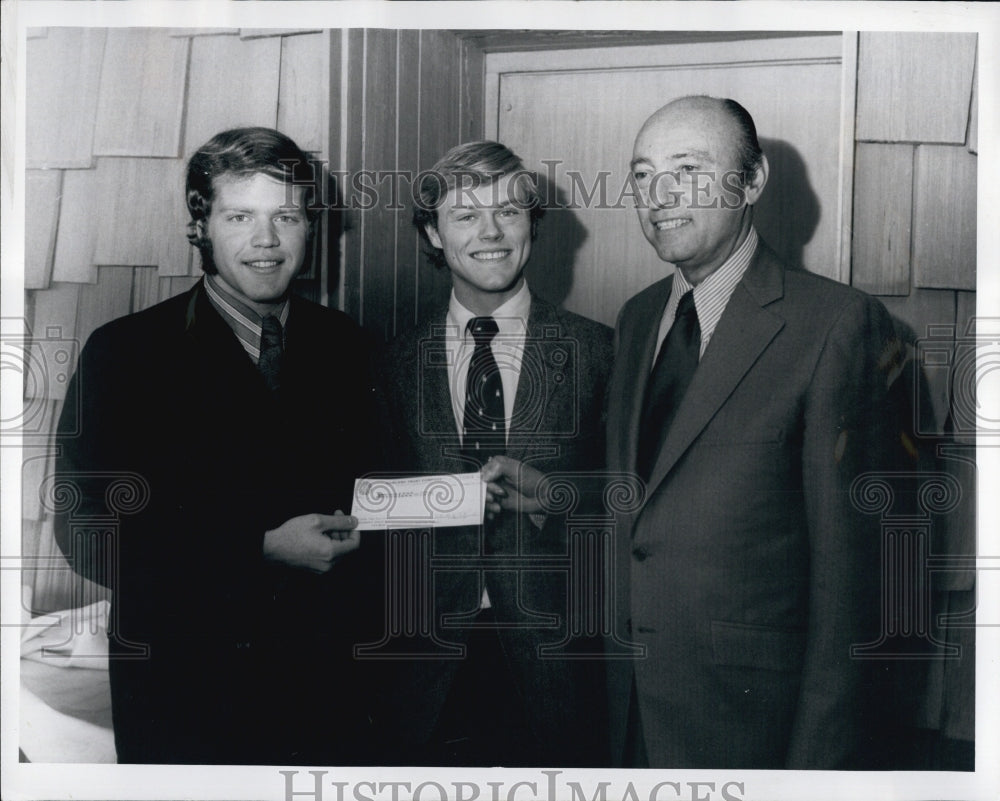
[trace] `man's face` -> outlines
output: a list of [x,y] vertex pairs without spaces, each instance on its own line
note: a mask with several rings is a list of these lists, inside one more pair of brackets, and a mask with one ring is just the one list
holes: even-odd
[[291,187],[262,173],[247,175],[223,175],[213,180],[214,197],[206,228],[219,278],[234,295],[262,315],[266,315],[284,300],[292,280],[302,267],[307,251],[309,226],[305,213],[303,200],[304,186]]
[[474,189],[457,187],[450,190],[437,210],[437,225],[428,225],[426,231],[432,244],[442,250],[451,273],[456,298],[468,309],[479,314],[489,314],[520,290],[523,270],[531,252],[531,223],[529,210],[523,207],[523,197],[516,184],[511,187],[512,175],[506,175],[495,181]]
[[698,284],[725,261],[749,230],[750,214],[746,202],[754,203],[763,187],[763,181],[744,190],[739,185],[735,124],[723,110],[714,104],[679,101],[655,113],[639,133],[634,146],[632,173],[640,192],[641,203],[638,212],[644,234],[662,260],[671,262],[682,270],[688,280]]

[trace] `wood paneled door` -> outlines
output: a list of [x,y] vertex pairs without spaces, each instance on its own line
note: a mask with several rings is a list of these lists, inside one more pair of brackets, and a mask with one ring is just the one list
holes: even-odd
[[625,300],[669,271],[642,237],[627,179],[634,137],[647,116],[672,98],[693,93],[735,98],[751,112],[771,167],[769,185],[755,215],[760,233],[790,262],[847,283],[850,279],[850,213],[853,160],[856,36],[838,34],[760,37],[723,41],[697,41],[693,42],[486,54],[486,134],[507,144],[541,175],[550,199],[570,209],[554,208],[543,222],[529,268],[529,281],[538,293],[575,311],[612,325]]

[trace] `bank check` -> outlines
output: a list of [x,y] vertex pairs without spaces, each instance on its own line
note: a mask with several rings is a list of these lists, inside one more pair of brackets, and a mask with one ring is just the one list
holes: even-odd
[[369,477],[356,479],[351,514],[359,520],[359,530],[480,525],[484,522],[485,486],[479,472],[462,474],[437,475],[396,478]]

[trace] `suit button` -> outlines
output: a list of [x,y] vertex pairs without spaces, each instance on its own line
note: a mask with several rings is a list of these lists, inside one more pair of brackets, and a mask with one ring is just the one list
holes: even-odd
[[632,554],[633,558],[637,561],[643,561],[650,556],[650,552],[645,548],[641,546],[638,546],[633,549]]

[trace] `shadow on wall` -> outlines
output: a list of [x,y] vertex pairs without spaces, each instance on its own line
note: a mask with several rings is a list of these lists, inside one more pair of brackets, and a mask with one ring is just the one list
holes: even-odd
[[557,306],[561,306],[572,289],[576,255],[588,235],[586,228],[579,220],[575,212],[567,208],[568,200],[565,192],[549,181],[546,176],[538,174],[538,190],[546,208],[546,214],[539,223],[538,234],[532,246],[531,256],[525,274],[532,292]]
[[754,223],[761,237],[773,248],[789,267],[801,269],[804,246],[811,241],[819,222],[821,209],[818,198],[810,184],[807,166],[797,150],[784,140],[761,139],[760,143],[769,163],[770,171],[767,185],[754,213]]
[[[811,186],[806,165],[796,149],[785,141],[763,139],[761,145],[770,163],[770,176],[763,196],[755,210],[755,224],[760,234],[778,253],[790,267],[801,268],[804,247],[813,238],[819,222],[821,210],[818,198]],[[539,194],[546,201],[547,212],[541,223],[526,273],[532,291],[554,304],[562,305],[573,286],[575,257],[589,234],[574,212],[566,208],[567,198],[565,192],[549,182],[545,175],[539,175]]]
[[[761,146],[769,161],[770,171],[768,182],[762,197],[755,210],[754,222],[762,238],[775,249],[789,267],[803,269],[803,251],[814,235],[820,219],[821,209],[818,198],[811,187],[807,167],[796,149],[784,140],[762,139]],[[919,335],[907,322],[893,315],[895,332],[908,355],[900,380],[909,388],[908,406],[914,416],[911,435],[917,432],[943,432],[944,426],[943,415],[935,413],[928,379],[922,368],[913,358]]]

